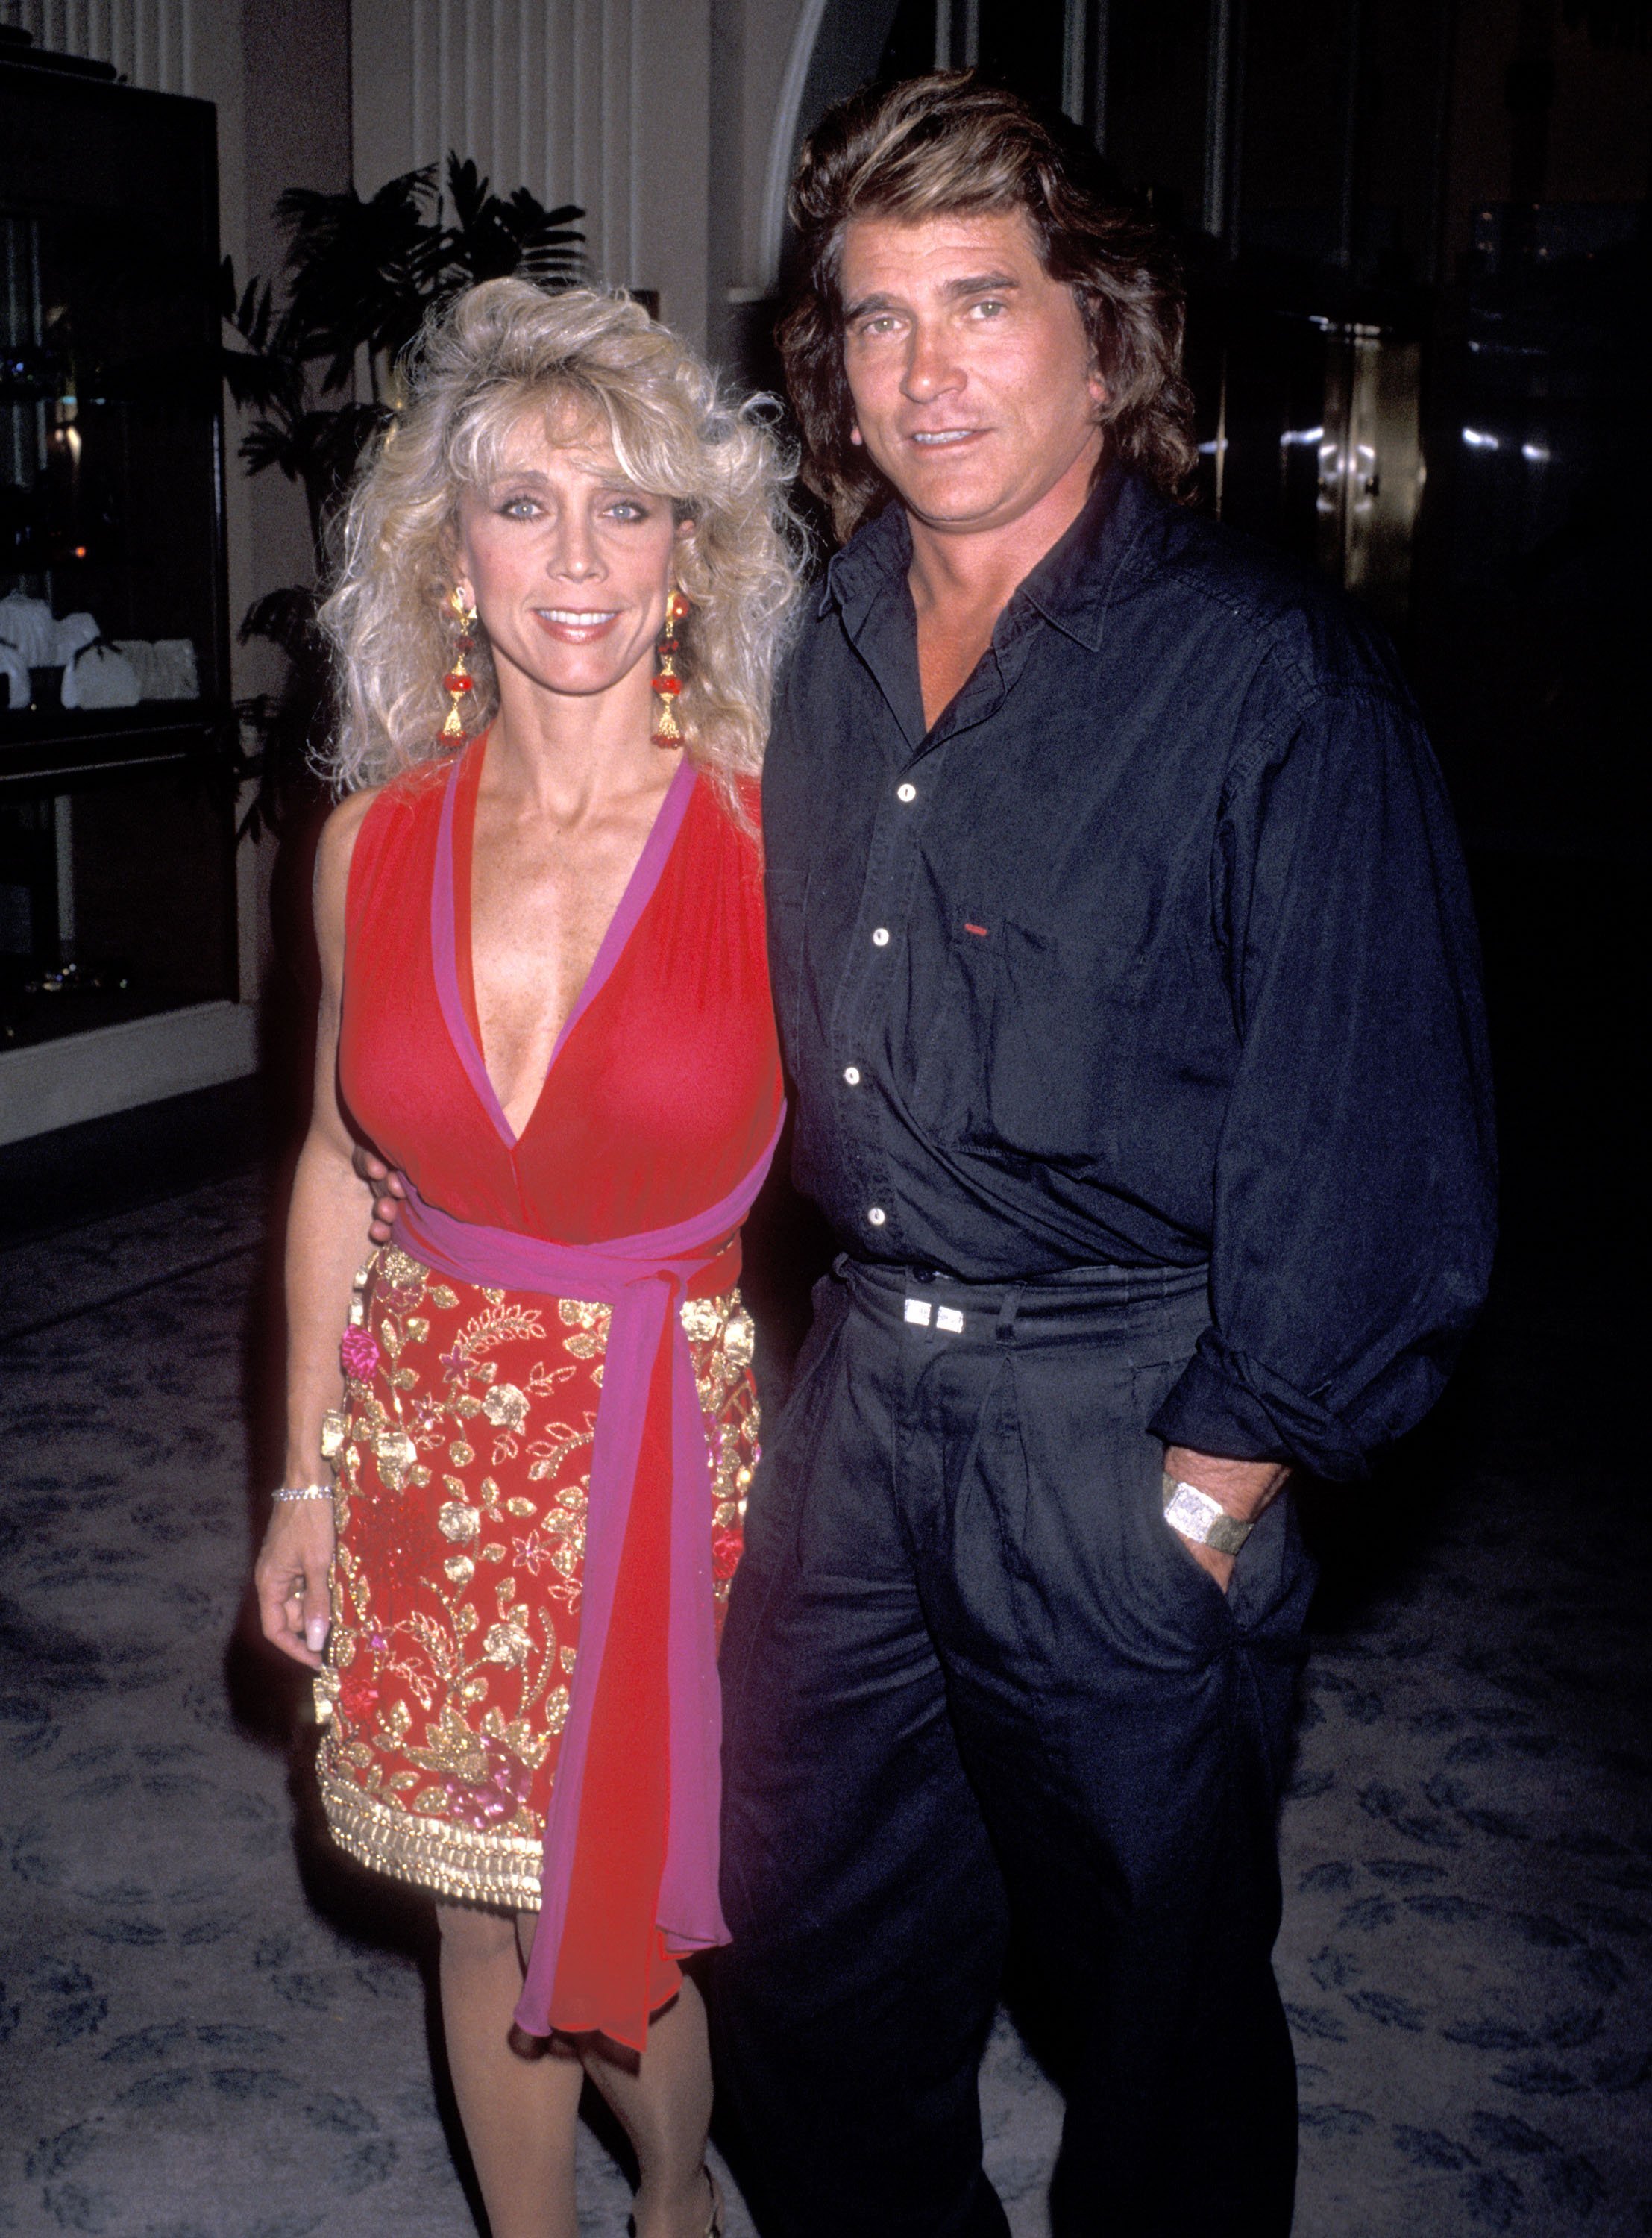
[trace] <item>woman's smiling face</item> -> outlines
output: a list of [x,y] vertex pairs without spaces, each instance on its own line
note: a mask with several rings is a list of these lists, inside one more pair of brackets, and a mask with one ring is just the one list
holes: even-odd
[[639,491],[626,477],[600,424],[537,411],[524,414],[505,447],[499,466],[486,486],[464,489],[458,510],[458,580],[471,590],[504,684],[506,669],[549,692],[583,697],[607,692],[651,657],[664,624],[678,539],[691,532],[676,522],[671,500]]

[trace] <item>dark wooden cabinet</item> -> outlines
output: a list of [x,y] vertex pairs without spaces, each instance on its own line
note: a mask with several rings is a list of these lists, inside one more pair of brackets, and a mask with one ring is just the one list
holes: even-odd
[[210,105],[77,75],[0,62],[0,1048],[236,994],[233,811],[222,775],[230,724],[219,339],[215,113]]

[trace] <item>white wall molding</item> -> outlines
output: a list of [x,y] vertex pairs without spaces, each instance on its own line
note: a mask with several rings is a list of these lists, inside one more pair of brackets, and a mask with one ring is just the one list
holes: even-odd
[[0,1053],[0,1145],[250,1075],[257,1067],[257,1015],[254,1007],[221,1000]]

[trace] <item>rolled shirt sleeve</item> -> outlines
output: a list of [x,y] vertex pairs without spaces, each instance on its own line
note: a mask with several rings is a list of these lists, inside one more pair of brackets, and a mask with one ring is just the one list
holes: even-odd
[[1232,1458],[1286,1460],[1334,1480],[1363,1477],[1373,1452],[1416,1424],[1436,1399],[1485,1294],[1496,1231],[1493,1116],[1476,932],[1462,856],[1437,768],[1415,713],[1401,695],[1374,682],[1318,690],[1292,729],[1259,745],[1229,777],[1213,866],[1213,910],[1226,962],[1241,1051],[1217,1146],[1211,1247],[1212,1324],[1152,1425],[1165,1441]]

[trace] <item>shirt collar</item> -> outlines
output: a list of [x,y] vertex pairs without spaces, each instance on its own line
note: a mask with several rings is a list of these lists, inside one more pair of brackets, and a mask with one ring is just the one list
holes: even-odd
[[[1028,605],[1053,626],[1092,651],[1100,643],[1103,619],[1127,554],[1142,535],[1159,501],[1140,477],[1120,460],[1109,462],[1072,526],[1020,585],[1009,606]],[[911,539],[903,507],[893,501],[829,560],[820,601],[822,616],[836,603],[851,638],[856,638],[875,606],[892,585],[903,582],[911,560]]]
[[1146,529],[1158,500],[1142,480],[1121,460],[1109,462],[1074,522],[1021,583],[1011,604],[1025,601],[1054,626],[1093,652],[1100,645],[1106,611],[1116,593],[1127,560]]
[[822,617],[836,603],[852,637],[857,634],[873,605],[890,584],[903,580],[911,560],[911,540],[904,508],[894,500],[869,522],[863,526],[829,562],[819,608]]

